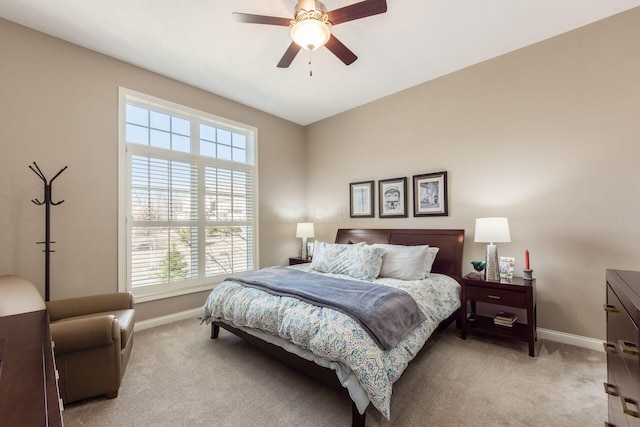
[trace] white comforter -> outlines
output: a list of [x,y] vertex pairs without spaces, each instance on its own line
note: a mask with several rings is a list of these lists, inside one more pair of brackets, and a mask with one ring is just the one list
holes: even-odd
[[[253,328],[283,339],[311,352],[318,358],[346,366],[346,372],[353,374],[373,405],[388,419],[390,415],[390,402],[393,384],[400,376],[441,321],[450,316],[460,305],[460,286],[455,280],[445,275],[431,274],[430,278],[417,281],[404,281],[393,279],[378,279],[374,282],[405,290],[413,297],[428,318],[408,335],[394,348],[388,351],[382,351],[357,322],[346,315],[332,309],[318,307],[293,298],[277,296],[230,281],[225,281],[212,290],[202,310],[202,318],[207,324],[215,320],[221,320],[236,327]],[[291,267],[318,274],[308,264]],[[354,280],[348,276],[327,274],[331,276]],[[357,406],[363,412],[362,403]]]

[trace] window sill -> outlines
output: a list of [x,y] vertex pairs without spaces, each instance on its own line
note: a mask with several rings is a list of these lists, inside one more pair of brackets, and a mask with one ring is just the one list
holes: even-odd
[[173,290],[169,291],[150,294],[137,294],[135,288],[132,292],[134,296],[136,303],[139,303],[170,298],[190,294],[199,292],[210,291],[220,283],[210,283],[206,284],[192,287]]

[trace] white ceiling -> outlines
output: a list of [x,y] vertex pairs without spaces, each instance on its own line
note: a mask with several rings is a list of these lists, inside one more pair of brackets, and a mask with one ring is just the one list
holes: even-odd
[[[313,77],[309,77],[308,52],[301,51],[288,69],[275,68],[290,42],[288,27],[239,23],[232,19],[233,11],[291,18],[297,0],[0,0],[0,16],[15,22],[200,88],[302,125],[306,125],[385,96],[640,5],[639,0],[389,0],[387,13],[333,26],[331,32],[360,58],[353,65],[346,66],[325,48],[311,53]],[[322,0],[328,11],[351,4],[358,0]]]

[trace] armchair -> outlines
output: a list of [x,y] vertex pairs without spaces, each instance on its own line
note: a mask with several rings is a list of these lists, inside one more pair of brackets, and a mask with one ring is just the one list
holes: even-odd
[[45,302],[49,316],[51,337],[55,344],[54,350],[57,368],[59,372],[59,389],[61,398],[66,403],[101,395],[111,398],[116,398],[132,350],[135,311],[133,297],[131,293],[114,293]]

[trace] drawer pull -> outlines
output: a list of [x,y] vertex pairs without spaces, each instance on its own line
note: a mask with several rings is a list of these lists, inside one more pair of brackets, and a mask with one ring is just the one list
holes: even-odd
[[613,396],[619,396],[619,391],[618,393],[617,388],[615,385],[608,383],[605,382],[604,385],[604,389],[606,394]]
[[612,354],[618,354],[617,347],[615,344],[607,342],[603,342],[604,351],[607,353]]
[[614,305],[608,304],[603,304],[603,307],[605,312],[614,313],[618,313],[619,311]]
[[637,410],[638,406],[638,402],[632,399],[621,395],[620,398],[622,404],[623,410],[624,413],[635,418],[640,418],[640,412],[638,412],[628,408],[627,405],[628,404],[634,405]]
[[501,298],[500,296],[492,295],[488,295],[488,298],[493,299],[500,300]]
[[619,343],[620,347],[624,353],[629,354],[636,356],[640,356],[640,352],[637,344],[635,343],[623,340],[619,340]]

